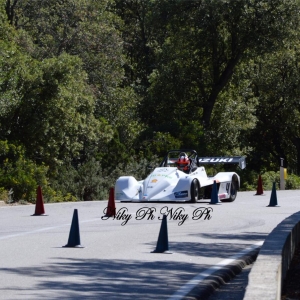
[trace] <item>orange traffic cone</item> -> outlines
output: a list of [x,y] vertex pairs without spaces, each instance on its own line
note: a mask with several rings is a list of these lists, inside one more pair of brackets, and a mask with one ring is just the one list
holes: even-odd
[[36,205],[35,210],[35,214],[34,212],[33,216],[43,215],[41,216],[47,216],[45,215],[45,211],[44,207],[42,191],[41,186],[38,186],[37,191]]
[[255,195],[263,195],[263,191],[262,180],[261,175],[259,175],[257,189],[257,191]]
[[104,216],[109,217],[115,217],[116,211],[115,201],[114,196],[114,188],[112,188],[114,187],[110,188],[109,195],[108,205],[106,209],[106,215]]

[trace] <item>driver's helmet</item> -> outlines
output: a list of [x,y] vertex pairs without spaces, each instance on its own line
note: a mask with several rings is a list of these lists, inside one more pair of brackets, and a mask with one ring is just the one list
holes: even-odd
[[182,152],[179,155],[179,157],[177,161],[177,168],[182,171],[184,172],[188,172],[189,171],[190,161],[186,153]]

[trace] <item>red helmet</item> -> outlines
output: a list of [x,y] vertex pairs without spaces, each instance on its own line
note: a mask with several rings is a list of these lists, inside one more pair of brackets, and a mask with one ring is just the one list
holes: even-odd
[[179,157],[177,161],[177,168],[182,171],[188,171],[189,169],[190,161],[188,157],[185,153],[180,153]]

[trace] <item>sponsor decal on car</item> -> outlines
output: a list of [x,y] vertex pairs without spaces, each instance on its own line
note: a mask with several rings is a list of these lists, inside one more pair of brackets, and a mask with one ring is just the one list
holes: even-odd
[[166,168],[161,168],[156,171],[158,172],[168,172],[170,171]]
[[232,161],[234,159],[232,158],[200,158],[199,160],[200,164],[202,161],[203,163],[208,162],[214,163],[215,162],[220,162],[220,163],[222,162],[227,163]]
[[184,198],[188,197],[188,191],[181,191],[179,192],[174,192],[175,199],[176,198]]
[[230,183],[226,183],[226,191],[228,192],[229,191]]
[[156,179],[154,179],[150,181],[152,182],[150,183],[155,183],[159,180]]
[[169,179],[173,179],[173,177],[165,174],[153,174],[149,176],[152,177],[163,177]]

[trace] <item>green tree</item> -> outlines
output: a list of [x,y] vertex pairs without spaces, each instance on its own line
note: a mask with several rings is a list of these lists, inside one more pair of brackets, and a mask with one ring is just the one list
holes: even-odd
[[300,94],[300,47],[298,41],[290,41],[293,43],[287,43],[283,49],[272,54],[256,60],[255,67],[252,78],[253,82],[252,89],[256,94],[259,101],[256,111],[256,116],[258,120],[257,125],[251,132],[249,139],[253,149],[252,157],[253,161],[253,168],[257,169],[278,170],[280,163],[280,158],[284,158],[290,169],[296,172],[298,168],[296,142],[300,135],[300,106],[299,102]]
[[[33,159],[37,159],[54,167],[56,161],[63,161],[78,155],[87,141],[102,142],[109,140],[112,133],[109,128],[94,117],[95,103],[92,92],[86,82],[86,75],[82,68],[81,59],[64,54],[56,58],[46,59],[41,62],[34,60],[29,57],[13,55],[10,59],[6,59],[6,64],[10,65],[10,73],[2,83],[0,89],[4,94],[17,91],[14,101],[0,116],[0,122],[1,126],[0,135],[2,139],[9,139],[25,146],[28,156]],[[0,107],[9,105],[7,97],[1,97]],[[6,67],[3,63],[0,68]],[[9,86],[12,81],[14,86]]]
[[[158,59],[156,67],[151,76],[151,84],[149,95],[144,101],[141,111],[143,119],[149,124],[153,124],[155,119],[161,121],[163,113],[168,110],[172,112],[172,119],[201,118],[205,129],[210,127],[213,110],[220,94],[231,80],[237,66],[242,62],[246,63],[249,58],[273,52],[282,47],[282,41],[292,36],[293,29],[298,23],[298,4],[295,0],[287,1],[250,1],[246,0],[230,1],[212,1],[177,1],[172,3],[176,8],[169,17],[170,21],[167,26],[168,33],[157,55]],[[150,111],[157,112],[150,115]],[[192,113],[190,107],[193,107]]]
[[122,28],[122,23],[114,12],[114,1],[110,0],[100,1],[73,0],[61,1],[36,1],[26,0],[13,2],[7,1],[10,11],[14,10],[12,23],[19,30],[25,30],[31,37],[34,43],[34,47],[28,47],[28,43],[24,43],[24,39],[19,40],[20,44],[30,51],[31,55],[40,60],[47,58],[57,57],[63,53],[80,57],[83,63],[82,67],[87,74],[88,83],[96,100],[95,113],[96,118],[105,118],[111,125],[119,130],[123,142],[129,145],[137,133],[138,123],[134,108],[138,99],[130,86],[124,86],[125,79],[123,67],[125,63],[125,58],[123,54],[123,43],[118,28]]
[[24,200],[34,202],[36,198],[36,189],[39,184],[44,188],[45,196],[45,201],[49,201],[49,196],[52,192],[48,185],[47,173],[48,169],[45,165],[38,165],[33,161],[27,158],[26,159],[25,150],[22,146],[17,146],[6,141],[0,141],[0,187],[10,191],[10,196],[13,201]]
[[249,60],[247,63],[241,63],[236,69],[231,81],[220,94],[213,110],[211,118],[211,123],[210,128],[205,131],[205,140],[207,144],[207,152],[217,155],[222,155],[226,154],[235,155],[249,155],[253,150],[253,145],[248,141],[249,133],[256,127],[257,121],[256,111],[258,103],[258,98],[252,88],[253,71],[255,64]]
[[166,19],[164,15],[165,11],[160,1],[138,0],[116,0],[116,13],[120,16],[125,25],[121,27],[122,36],[125,42],[124,47],[126,51],[125,53],[127,57],[125,68],[127,76],[127,80],[134,86],[136,91],[141,95],[145,95],[149,85],[148,76],[152,73],[156,60],[156,56],[155,51],[156,47],[160,47],[164,40],[164,31]]

